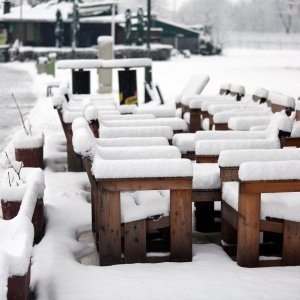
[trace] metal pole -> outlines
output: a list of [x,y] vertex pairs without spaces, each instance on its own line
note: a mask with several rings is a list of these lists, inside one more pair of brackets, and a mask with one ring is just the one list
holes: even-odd
[[150,49],[150,36],[151,20],[151,0],[147,0],[147,48],[149,52]]

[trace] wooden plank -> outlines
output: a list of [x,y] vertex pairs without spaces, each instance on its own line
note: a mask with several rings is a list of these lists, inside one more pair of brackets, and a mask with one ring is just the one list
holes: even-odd
[[22,161],[24,166],[24,167],[41,168],[43,169],[43,146],[41,147],[35,148],[19,149],[15,148],[15,157],[17,161]]
[[267,193],[288,192],[296,192],[300,191],[300,180],[276,180],[272,181],[242,181],[240,184],[240,192],[245,193]]
[[283,243],[282,264],[285,265],[299,265],[300,263],[300,223],[298,222],[289,221],[285,220],[284,223]]
[[207,190],[193,189],[192,194],[192,202],[211,202],[220,201],[222,200],[221,193],[221,189]]
[[260,194],[254,194],[240,193],[239,198],[238,225],[238,232],[237,255],[237,262],[239,266],[248,267],[255,267],[259,265],[259,254],[260,232]]
[[98,227],[99,237],[99,254],[100,266],[105,266],[110,265],[117,264],[121,262],[121,224],[120,201],[120,192],[102,191],[98,199],[98,203],[99,223]]
[[171,261],[183,262],[192,260],[192,209],[191,194],[191,190],[171,190],[170,193],[170,243]]
[[200,130],[201,124],[200,125],[201,120],[200,115],[200,109],[190,109],[190,117],[189,132],[193,133]]
[[158,229],[165,228],[170,226],[170,218],[168,217],[162,217],[162,218],[158,220],[154,220],[148,219],[146,221],[146,230],[148,231],[152,231]]
[[217,155],[195,155],[196,161],[198,163],[217,163],[218,161],[219,156]]
[[221,240],[222,240],[228,244],[236,244],[237,242],[237,220],[238,216],[236,211],[232,208],[225,202],[223,200],[221,210]]
[[141,263],[145,262],[146,258],[146,220],[145,219],[132,222],[124,223],[124,255],[125,263]]
[[284,147],[298,147],[296,148],[300,147],[300,138],[295,138],[285,137],[281,139],[281,145],[282,149]]
[[300,110],[297,110],[296,108],[296,120],[299,121],[300,121]]
[[281,222],[277,222],[265,220],[260,220],[260,227],[262,231],[264,231],[276,233],[283,233],[283,223]]
[[191,152],[187,151],[189,152],[182,154],[182,158],[186,158],[191,160],[195,160],[195,152]]
[[273,113],[277,112],[281,112],[281,111],[286,109],[286,106],[281,105],[277,104],[271,103],[271,109]]
[[221,182],[235,181],[239,181],[238,170],[239,172],[239,167],[220,167],[220,176]]
[[182,190],[191,189],[192,185],[192,177],[177,177],[179,178],[173,177],[175,178],[142,178],[120,179],[105,179],[97,180],[100,184],[102,189],[109,191],[124,191],[147,190],[164,190],[164,189],[168,190],[176,189],[180,188]]
[[218,123],[213,125],[215,125],[215,130],[225,130],[223,131],[227,130],[231,130],[228,128],[228,123]]

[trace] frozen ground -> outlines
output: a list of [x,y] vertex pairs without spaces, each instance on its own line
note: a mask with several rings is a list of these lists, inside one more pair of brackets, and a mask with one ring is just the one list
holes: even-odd
[[[139,264],[107,267],[94,266],[94,245],[86,235],[90,230],[90,212],[88,179],[84,173],[75,174],[63,172],[66,158],[64,137],[56,113],[51,107],[50,101],[39,93],[39,100],[30,115],[32,123],[44,130],[46,136],[45,157],[48,167],[45,171],[46,183],[45,200],[47,220],[47,229],[45,237],[34,249],[31,284],[36,293],[38,299],[46,300],[57,299],[69,300],[84,299],[172,299],[176,298],[187,299],[300,299],[300,267],[287,267],[248,269],[238,267],[235,262],[231,261],[219,246],[211,243],[205,244],[197,244],[204,240],[194,233],[193,262],[187,263]],[[208,73],[211,77],[211,81],[203,93],[209,94],[216,93],[221,82],[232,82],[245,84],[246,88],[249,93],[259,86],[296,96],[299,96],[300,52],[292,51],[246,51],[230,50],[221,57],[193,57],[189,60],[175,59],[169,62],[154,62],[153,77],[160,85],[168,102],[171,103],[189,77],[196,72]],[[40,77],[34,76],[35,84],[45,93],[45,88],[42,83],[49,79],[44,76]],[[66,79],[70,72],[66,71],[58,71],[58,77]],[[27,64],[29,71],[33,74],[32,64]],[[84,261],[87,265],[80,264],[79,261]],[[10,145],[7,150],[12,153]],[[94,89],[96,80],[94,77]]]

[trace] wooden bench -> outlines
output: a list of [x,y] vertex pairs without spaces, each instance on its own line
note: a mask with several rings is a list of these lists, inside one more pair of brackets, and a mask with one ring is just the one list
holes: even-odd
[[[224,248],[237,262],[240,266],[249,267],[289,265],[300,264],[300,258],[299,251],[295,250],[300,246],[299,232],[300,228],[299,222],[295,222],[272,216],[261,219],[261,193],[273,193],[299,191],[299,184],[297,180],[256,180],[244,181],[238,176],[239,166],[231,166],[227,162],[228,166],[221,166],[221,179],[222,183],[233,181],[232,186],[224,185],[223,190],[223,197],[221,213],[221,238],[225,243]],[[300,153],[298,149],[287,149],[285,150],[256,150],[251,157],[251,150],[235,151],[225,151],[220,155],[221,165],[226,165],[226,155],[231,161],[230,156],[234,155],[243,154],[238,160],[240,162],[245,161],[247,156],[253,161],[260,158],[260,161],[271,160],[279,160],[282,158],[286,160],[300,158]],[[251,172],[255,174],[259,166],[268,168],[273,164],[283,163],[278,161],[267,163],[263,162],[260,166],[257,162],[250,162]],[[259,254],[267,256],[282,256],[281,259],[259,260]],[[264,232],[264,243],[260,245],[260,240],[259,235],[260,231]],[[241,164],[242,172],[250,166],[245,164]],[[277,167],[279,179],[281,170]],[[279,235],[279,239],[276,235],[274,240],[274,233]]]

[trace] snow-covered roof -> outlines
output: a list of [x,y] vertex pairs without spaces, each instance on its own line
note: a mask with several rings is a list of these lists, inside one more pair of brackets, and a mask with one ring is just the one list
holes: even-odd
[[[11,7],[11,12],[4,15],[2,10],[0,13],[0,20],[5,21],[20,21],[22,18],[22,21],[32,21],[55,22],[56,18],[56,13],[58,9],[60,10],[63,22],[71,22],[71,17],[73,10],[73,3],[69,2],[64,2],[50,1],[32,7],[26,3],[23,4],[22,9],[22,17],[20,6]],[[115,23],[124,22],[125,20],[124,14],[118,14],[114,16],[97,16],[85,18],[84,17],[80,18],[80,23],[111,23],[113,17]],[[80,10],[80,7],[85,8],[85,5],[80,5],[79,8]],[[116,2],[114,1],[103,1],[106,2]]]

